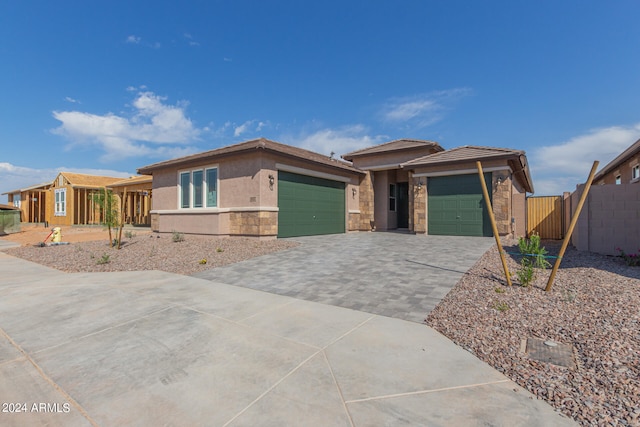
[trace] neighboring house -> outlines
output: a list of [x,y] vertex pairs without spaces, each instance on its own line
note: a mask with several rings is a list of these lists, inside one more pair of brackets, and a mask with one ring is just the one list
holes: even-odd
[[60,172],[48,190],[46,205],[46,219],[50,225],[55,225],[59,226],[101,224],[103,220],[103,213],[93,197],[107,186],[123,180],[122,178],[65,172]]
[[151,215],[151,230],[162,232],[179,232],[216,235],[241,235],[268,238],[361,231],[402,229],[417,233],[491,236],[491,230],[486,216],[475,161],[482,160],[493,201],[500,235],[524,235],[526,224],[525,192],[534,192],[525,154],[521,151],[484,147],[463,147],[446,151],[436,142],[407,139],[397,140],[353,152],[342,156],[348,162],[265,139],[259,139],[150,165],[138,169],[139,174],[153,175],[154,206]]
[[53,183],[49,182],[11,191],[3,194],[8,196],[8,203],[21,210],[21,221],[33,223],[44,222],[46,213],[46,200],[49,189]]
[[638,140],[600,170],[595,176],[593,182],[594,185],[612,184],[619,184],[636,183],[640,182],[640,140]]
[[151,220],[150,213],[152,206],[152,176],[146,175],[142,175],[120,180],[106,186],[114,192],[120,201],[126,195],[126,201],[124,205],[125,211],[125,224],[140,225],[151,225]]

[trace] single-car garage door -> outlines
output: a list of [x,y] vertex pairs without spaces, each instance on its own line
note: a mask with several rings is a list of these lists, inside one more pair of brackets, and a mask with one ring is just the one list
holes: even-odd
[[278,237],[288,237],[310,235],[345,233],[345,184],[341,182],[287,172],[278,171]]
[[[435,177],[428,177],[428,233],[434,235],[488,236],[492,236],[491,226],[483,197],[481,183],[477,174]],[[491,182],[491,173],[485,173],[485,179],[489,186]]]

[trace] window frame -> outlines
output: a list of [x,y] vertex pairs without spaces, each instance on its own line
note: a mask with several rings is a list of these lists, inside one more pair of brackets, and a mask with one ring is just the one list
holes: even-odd
[[640,164],[635,164],[637,165],[632,166],[631,176],[633,181],[640,179]]
[[392,212],[396,212],[397,206],[397,187],[395,183],[390,183],[389,186],[389,211]]
[[65,188],[54,189],[54,216],[66,216],[66,199],[67,201],[66,195],[67,189]]
[[622,184],[622,178],[621,174],[619,174],[615,176],[615,184],[618,185]]
[[[178,189],[178,198],[177,202],[179,210],[192,209],[214,209],[218,208],[219,204],[218,187],[219,189],[219,166],[216,164],[189,169],[183,169],[178,171],[177,185]],[[215,169],[215,198],[212,205],[210,204],[211,200],[208,196],[210,186],[209,182],[210,174]],[[185,184],[189,187],[185,189]]]

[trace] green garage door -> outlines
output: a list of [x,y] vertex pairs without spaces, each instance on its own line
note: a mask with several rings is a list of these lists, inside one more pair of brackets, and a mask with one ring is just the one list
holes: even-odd
[[[492,236],[491,226],[483,197],[480,180],[477,174],[459,175],[428,178],[428,233],[434,235],[488,236]],[[489,186],[491,185],[491,173],[485,173],[485,179]]]
[[279,171],[278,176],[278,237],[288,237],[310,235],[345,233],[345,184],[341,182],[302,175],[287,172]]

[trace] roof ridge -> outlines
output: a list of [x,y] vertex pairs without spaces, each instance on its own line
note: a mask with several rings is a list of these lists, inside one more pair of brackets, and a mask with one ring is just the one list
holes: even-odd
[[440,145],[436,141],[416,139],[412,138],[399,138],[394,140],[366,147],[344,154],[345,155],[352,155],[360,153],[360,152],[370,150],[376,148],[382,147],[390,144],[397,143],[403,141],[420,143],[424,143],[426,145]]

